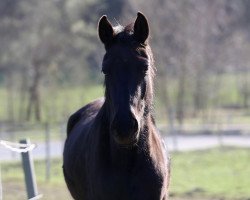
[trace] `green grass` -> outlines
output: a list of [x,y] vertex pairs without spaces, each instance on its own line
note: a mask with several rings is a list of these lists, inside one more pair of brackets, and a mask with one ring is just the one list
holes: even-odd
[[[15,180],[19,181],[24,179],[23,171],[22,170],[21,163],[19,162],[9,162],[7,163],[3,163],[1,168],[2,174],[2,178],[3,182],[10,180]],[[50,184],[55,185],[61,185],[63,181],[62,166],[62,164],[61,159],[53,159],[51,163],[51,173]],[[45,177],[46,171],[46,164],[44,160],[36,160],[34,163],[36,175],[36,179],[38,182],[43,184],[46,180],[46,175]]]
[[[239,200],[247,200],[250,196],[250,169],[249,165],[250,161],[250,149],[241,149],[229,148],[221,149],[217,148],[212,150],[200,151],[181,153],[174,153],[171,155],[172,161],[170,192],[171,199],[192,199],[203,200],[208,199]],[[41,160],[35,162],[35,168],[39,192],[43,194],[45,199],[70,199],[70,198],[65,185],[61,168],[61,159],[54,159],[51,165],[52,167],[50,182],[46,182],[45,177],[45,162]],[[25,193],[23,174],[20,164],[16,162],[12,163],[2,163],[2,178],[4,193],[5,200],[24,199]],[[11,192],[18,189],[21,192],[17,193],[21,196],[17,198],[16,193]]]
[[246,199],[250,197],[250,169],[249,165],[250,161],[250,150],[246,149],[236,149],[230,148],[228,149],[215,149],[207,151],[178,153],[172,155],[172,171],[171,194],[175,196],[183,196],[187,195],[210,197],[214,197],[224,199]]
[[[43,194],[43,199],[54,200],[61,199],[66,200],[71,199],[63,179],[62,168],[62,163],[60,159],[54,159],[51,163],[51,169],[49,182],[46,178],[45,161],[41,160],[37,160],[34,164],[35,166],[35,170],[38,189],[39,194]],[[7,163],[3,163],[1,169],[2,176],[3,192],[3,200],[19,200],[26,199],[24,176],[22,168],[20,162],[11,162]]]

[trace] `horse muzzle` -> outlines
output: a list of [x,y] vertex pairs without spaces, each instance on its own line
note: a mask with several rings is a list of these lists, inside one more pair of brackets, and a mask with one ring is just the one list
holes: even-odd
[[113,134],[114,140],[118,145],[125,146],[131,146],[137,143],[139,135],[139,125],[138,121],[135,116],[131,113],[128,118],[128,116],[126,116],[116,115],[111,125],[111,130]]

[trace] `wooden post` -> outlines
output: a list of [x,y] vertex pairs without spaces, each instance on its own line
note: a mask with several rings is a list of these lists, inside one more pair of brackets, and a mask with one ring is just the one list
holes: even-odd
[[49,181],[50,179],[50,170],[51,164],[50,145],[50,130],[49,123],[46,123],[45,128],[45,141],[46,147],[45,145],[46,161],[46,181]]
[[[27,194],[28,199],[30,199],[37,196],[38,194],[37,188],[35,175],[34,170],[34,165],[33,160],[31,154],[31,152],[27,152],[25,153],[21,153],[22,159],[22,163],[25,176],[25,182],[26,186]],[[24,144],[30,144],[30,140],[28,139],[24,139],[19,141],[21,142],[19,143]]]

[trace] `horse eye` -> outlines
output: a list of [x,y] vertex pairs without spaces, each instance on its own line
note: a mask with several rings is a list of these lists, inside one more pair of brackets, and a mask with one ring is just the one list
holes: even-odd
[[141,56],[138,57],[139,62],[138,65],[139,65],[139,69],[144,72],[147,72],[149,67],[149,63],[148,59],[145,58]]
[[108,67],[112,64],[110,59],[109,58],[107,54],[105,54],[103,59],[102,66],[102,71],[105,75],[109,73],[109,68],[111,67]]
[[103,61],[102,66],[102,71],[105,75],[109,73],[109,67],[110,69],[109,65],[110,66],[109,62],[105,61]]
[[102,66],[102,70],[103,74],[107,75],[109,70],[108,71],[108,67],[106,66]]
[[111,67],[109,67],[111,63],[110,64],[110,60],[106,59],[104,59],[102,65],[102,71],[105,75],[109,73],[109,68]]

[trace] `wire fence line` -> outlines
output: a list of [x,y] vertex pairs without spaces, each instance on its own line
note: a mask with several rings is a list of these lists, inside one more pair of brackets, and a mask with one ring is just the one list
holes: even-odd
[[[45,124],[33,125],[28,124],[14,125],[12,127],[8,125],[2,125],[0,128],[0,162],[3,161],[4,162],[8,160],[16,160],[16,158],[20,158],[17,154],[22,154],[22,161],[24,160],[23,156],[27,154],[31,151],[35,159],[42,155],[43,156],[39,158],[45,158],[45,180],[50,182],[51,176],[52,159],[55,154],[51,154],[55,149],[59,149],[55,152],[62,154],[64,140],[66,135],[65,130],[65,125],[60,122],[58,126],[54,124],[44,123]],[[37,187],[34,187],[33,191],[29,191],[33,186],[31,185],[36,185],[35,175],[34,172],[29,172],[34,170],[33,158],[26,158],[26,162],[29,162],[28,166],[23,164],[22,168],[23,168],[25,174],[28,173],[28,177],[32,177],[34,173],[34,178],[29,179],[31,180],[26,180],[26,174],[25,179],[27,194],[29,200],[34,200],[42,198],[42,195],[37,193]],[[31,137],[35,143],[21,144],[22,143],[9,142],[12,141],[18,141],[19,139],[26,137]],[[51,149],[53,141],[60,141],[60,144],[55,148]],[[1,193],[6,192],[5,190]],[[9,159],[11,155],[11,159]],[[10,154],[7,153],[10,152]]]
[[16,143],[4,140],[0,140],[0,145],[1,145],[7,149],[8,149],[14,152],[21,153],[25,153],[29,151],[32,151],[36,146],[36,144],[24,144]]
[[[2,147],[13,152],[19,154],[20,153],[32,151],[35,159],[40,158],[45,158],[45,172],[45,180],[48,181],[55,175],[50,171],[53,164],[51,159],[62,156],[64,141],[66,137],[65,124],[60,124],[57,126],[51,126],[47,123],[46,126],[41,126],[41,130],[36,130],[33,132],[32,128],[28,129],[28,128],[21,129],[16,133],[13,128],[11,132],[4,132],[0,133],[0,151]],[[235,140],[236,141],[241,138],[239,144],[243,143],[250,147],[250,134],[248,134],[250,129],[248,126],[244,126],[242,130],[240,130],[240,126],[229,127],[225,126],[217,126],[217,129],[212,129],[213,126],[206,125],[202,126],[184,126],[180,127],[175,125],[170,129],[168,126],[160,127],[162,133],[168,150],[175,151],[190,150],[194,150],[194,148],[201,149],[206,147],[221,146],[229,144],[235,144]],[[22,144],[8,141],[8,140],[17,141],[20,136],[26,131],[36,134],[32,141],[36,141],[32,144]],[[40,196],[36,196],[32,200],[43,198]],[[209,134],[206,134],[207,130],[211,130]],[[15,135],[11,138],[9,134]],[[201,141],[207,144],[206,145],[202,144]],[[39,154],[42,155],[42,157],[39,157]],[[244,134],[237,134],[241,132]],[[233,132],[233,137],[231,134]],[[227,133],[230,133],[228,136]],[[0,160],[1,163],[1,157]]]
[[[28,200],[34,200],[41,199],[43,195],[42,194],[38,194],[37,190],[37,186],[35,177],[33,160],[31,155],[28,153],[32,151],[32,150],[36,148],[36,145],[31,143],[28,139],[23,139],[18,143],[12,142],[5,140],[0,140],[0,145],[9,150],[18,153],[22,155],[22,161],[25,178],[26,189],[27,191]],[[3,194],[1,172],[1,164],[0,166],[0,200],[3,200]]]
[[[34,159],[47,159],[47,166],[51,165],[50,164],[48,158],[45,156],[50,156],[54,157],[56,155],[62,154],[65,139],[66,135],[66,127],[65,123],[55,123],[51,124],[47,123],[35,124],[30,123],[18,124],[0,124],[0,139],[10,141],[17,141],[22,138],[31,138],[36,148],[33,152]],[[0,160],[4,161],[19,160],[18,152],[8,151],[2,148],[3,144],[0,144]],[[60,143],[56,145],[53,145],[53,143]],[[53,146],[52,148],[50,151],[50,146]],[[31,145],[29,148],[33,148]],[[23,148],[22,151],[26,151]],[[7,145],[4,143],[5,147]],[[13,148],[16,146],[12,146]]]
[[[175,124],[172,126],[168,125],[158,126],[168,146],[171,151],[179,150],[183,147],[184,151],[189,148],[184,148],[183,142],[185,146],[191,144],[192,138],[196,140],[200,138],[200,142],[211,141],[211,146],[213,142],[213,144],[219,146],[230,144],[238,146],[244,143],[240,141],[240,140],[250,135],[250,125],[238,125],[222,124],[218,125],[214,124],[192,125],[187,124],[180,126]],[[17,141],[21,137],[31,137],[37,148],[33,151],[33,155],[35,159],[45,159],[47,168],[48,168],[47,173],[48,172],[51,164],[50,159],[56,157],[60,157],[62,156],[64,144],[66,136],[66,123],[60,123],[51,125],[47,123],[45,123],[38,126],[26,125],[25,124],[11,128],[4,127],[4,131],[0,132],[0,139],[4,140]],[[18,154],[11,152],[9,153],[0,148],[0,160],[17,160]],[[10,143],[2,142],[2,146],[7,146],[10,148],[16,148],[17,151],[25,151],[30,148],[34,148],[34,146],[30,146],[25,149],[20,148]],[[236,141],[232,136],[237,136]],[[196,145],[193,147],[197,146],[197,150],[199,150],[198,146]],[[244,144],[245,147],[249,144]],[[49,172],[46,176],[49,177]]]

